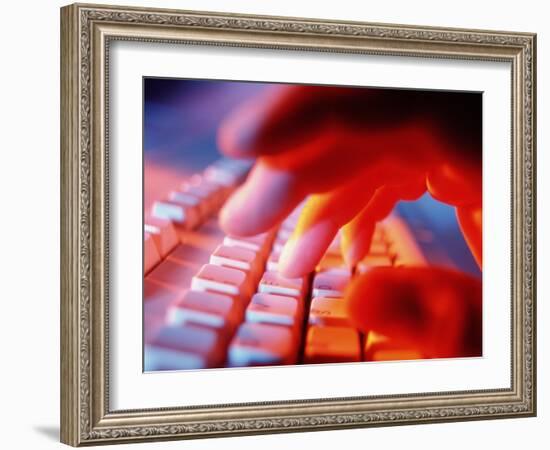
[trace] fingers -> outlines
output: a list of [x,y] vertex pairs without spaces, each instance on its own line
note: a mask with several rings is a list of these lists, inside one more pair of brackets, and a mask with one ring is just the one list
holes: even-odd
[[376,222],[381,221],[390,214],[398,200],[414,200],[420,197],[424,193],[426,188],[423,174],[419,175],[407,183],[396,186],[385,186],[377,189],[375,193],[365,208],[350,222],[342,228],[342,241],[341,245],[342,253],[348,267],[354,267],[369,251]]
[[398,200],[397,192],[393,188],[383,187],[377,190],[368,204],[354,219],[342,228],[342,232],[341,249],[344,260],[349,268],[353,267],[369,252],[376,222],[389,214]]
[[482,268],[482,206],[463,206],[456,208],[457,217],[459,225],[467,243],[480,269]]
[[259,161],[253,168],[245,184],[236,191],[228,200],[220,212],[219,220],[221,228],[228,234],[245,236],[257,234],[267,231],[286,217],[305,197],[296,177],[292,172],[282,171],[270,168]]
[[284,275],[290,277],[300,277],[312,272],[323,256],[341,226],[350,221],[369,201],[374,191],[374,187],[369,187],[368,182],[360,178],[344,187],[329,193],[314,195],[309,198],[302,212],[296,228],[284,248],[279,260],[279,271]]
[[[309,141],[307,151],[280,155],[276,158],[264,156],[259,157],[244,185],[236,191],[226,203],[220,214],[220,223],[225,232],[238,235],[250,235],[266,231],[277,224],[309,194],[326,192],[335,189],[346,189],[350,179],[360,180],[352,188],[359,192],[367,189],[366,185],[379,183],[388,171],[381,167],[380,157],[377,153],[364,148],[364,138],[360,133],[342,132],[330,127],[319,132]],[[370,159],[371,165],[353,162],[353,154],[361,155],[363,160]],[[349,191],[349,199],[344,199],[342,203],[347,204],[350,198],[355,198],[357,193]],[[359,210],[366,204],[358,205]],[[373,193],[369,191],[368,198]]]
[[[433,93],[312,86],[279,85],[235,112],[222,125],[218,141],[224,153],[239,157],[258,157],[257,164],[244,186],[229,200],[220,217],[222,228],[230,234],[248,235],[263,232],[276,225],[308,194],[319,194],[318,205],[310,208],[309,219],[304,219],[302,230],[285,250],[284,267],[291,273],[300,273],[320,258],[318,254],[334,231],[335,224],[344,225],[365,209],[343,232],[344,254],[349,264],[353,264],[368,251],[375,223],[389,213],[397,201],[407,196],[407,189],[398,194],[384,189],[367,208],[355,201],[356,194],[366,188],[362,186],[342,200],[353,205],[354,214],[341,213],[348,218],[320,219],[316,216],[331,203],[329,192],[334,189],[346,189],[350,178],[357,178],[361,172],[368,181],[367,200],[378,186],[395,185],[412,177],[428,175],[428,189],[435,198],[460,207],[481,204],[481,169],[475,158],[469,158],[462,164],[454,138],[441,126],[443,133],[434,131],[434,125],[444,121],[447,115],[454,117],[455,101],[443,101]],[[476,243],[475,228],[464,212],[460,212],[464,231],[480,262],[481,245]],[[303,265],[287,263],[291,255],[296,255],[301,250],[309,255]],[[479,139],[463,141],[473,149]]]
[[481,333],[482,322],[481,295],[481,282],[477,279],[465,274],[445,269],[433,268],[375,268],[355,280],[348,288],[346,294],[348,301],[350,317],[354,325],[364,332],[373,331],[386,336],[397,344],[407,348],[415,349],[429,357],[449,357],[480,356],[482,348]]
[[470,165],[466,164],[460,165],[447,162],[435,165],[428,173],[426,181],[429,192],[436,199],[442,202],[455,206],[461,206],[475,204],[481,204],[482,184],[482,180],[481,165]]
[[474,94],[443,92],[361,88],[355,87],[291,85],[280,84],[272,87],[264,93],[235,109],[221,125],[218,142],[224,153],[237,157],[247,157],[284,152],[301,144],[315,131],[320,129],[325,120],[336,120],[348,125],[350,129],[393,129],[413,119],[428,120],[435,123],[440,137],[446,141],[458,141],[463,145],[479,145],[481,133],[481,96]]

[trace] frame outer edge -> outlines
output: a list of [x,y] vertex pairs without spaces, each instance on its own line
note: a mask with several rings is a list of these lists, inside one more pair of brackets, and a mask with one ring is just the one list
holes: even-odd
[[[536,414],[535,306],[536,268],[535,251],[536,215],[535,128],[536,36],[531,33],[514,33],[478,30],[445,29],[386,24],[349,23],[337,28],[339,22],[288,17],[280,18],[264,16],[97,5],[75,4],[61,8],[61,312],[61,442],[75,446],[207,437],[257,434],[416,423],[528,416]],[[458,40],[462,48],[479,47],[509,49],[504,58],[508,60],[513,54],[520,70],[517,93],[523,101],[517,105],[518,118],[513,118],[521,137],[514,141],[520,150],[516,161],[521,172],[517,187],[521,213],[529,206],[528,214],[515,216],[522,232],[513,236],[521,251],[518,267],[531,269],[530,276],[517,287],[521,306],[528,300],[532,314],[519,308],[519,327],[524,337],[518,349],[516,364],[522,366],[516,381],[521,389],[507,400],[513,403],[493,406],[484,402],[465,407],[452,404],[448,407],[422,410],[417,408],[371,414],[367,412],[322,414],[309,411],[304,416],[286,417],[242,417],[171,423],[162,419],[159,423],[149,423],[150,412],[144,410],[145,423],[124,424],[125,413],[111,416],[97,397],[107,394],[98,376],[104,368],[96,359],[102,355],[100,344],[106,336],[98,327],[97,317],[102,317],[100,272],[93,269],[102,253],[95,247],[102,230],[97,216],[99,171],[104,168],[98,155],[97,126],[103,121],[97,115],[97,67],[93,64],[94,38],[90,25],[96,23],[155,25],[169,28],[171,14],[190,20],[188,25],[173,19],[175,25],[209,33],[221,29],[233,34],[247,29],[248,25],[262,37],[273,35],[292,36],[331,35],[330,39],[368,39],[382,37],[392,42],[422,44],[421,54],[441,55],[449,53],[455,45],[453,34],[459,33]],[[355,36],[355,28],[368,27],[362,36]],[[477,56],[490,59],[492,50]],[[277,42],[269,44],[268,39],[262,43],[281,49]],[[525,201],[524,188],[533,195]],[[524,178],[526,163],[532,171]],[[336,50],[338,46],[328,45],[325,50]],[[532,359],[525,361],[525,350]],[[381,35],[377,29],[388,28]],[[532,320],[527,325],[524,314]],[[433,41],[438,45],[430,52]],[[525,61],[526,52],[532,57]],[[531,129],[525,130],[526,121]],[[467,59],[476,57],[473,52]],[[526,83],[529,74],[531,83]]]
[[530,284],[531,289],[532,313],[532,333],[531,337],[532,341],[531,379],[532,385],[531,411],[533,418],[537,416],[538,401],[537,400],[538,379],[537,370],[537,48],[538,35],[534,32],[531,36],[531,87],[531,130],[530,134],[531,144],[531,181],[530,185],[531,191],[531,232],[530,236],[531,240],[531,266],[532,276]]
[[60,41],[60,71],[61,75],[60,92],[60,141],[61,145],[60,180],[61,199],[60,212],[60,240],[61,244],[60,265],[61,314],[60,353],[60,391],[61,395],[60,416],[60,441],[69,445],[76,446],[80,443],[79,424],[79,357],[79,307],[80,299],[78,287],[78,256],[79,252],[78,225],[79,210],[78,195],[79,190],[78,103],[78,76],[79,72],[78,55],[78,29],[77,8],[72,5],[61,8],[60,13],[61,30]]

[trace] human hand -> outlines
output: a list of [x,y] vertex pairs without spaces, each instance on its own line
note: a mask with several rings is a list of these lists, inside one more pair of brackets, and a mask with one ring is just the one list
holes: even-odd
[[220,149],[232,157],[255,157],[256,162],[246,182],[227,202],[220,215],[221,226],[229,233],[240,235],[257,234],[273,227],[291,212],[306,196],[310,196],[294,233],[285,248],[279,263],[280,271],[290,277],[301,276],[313,270],[340,228],[342,232],[342,253],[348,265],[353,266],[368,252],[375,223],[385,217],[399,200],[412,200],[422,195],[427,188],[433,197],[456,207],[459,223],[472,253],[481,267],[481,101],[479,95],[462,93],[307,86],[276,86],[264,96],[256,99],[237,110],[223,123],[219,136]]
[[[234,157],[255,157],[256,162],[246,182],[227,202],[220,215],[221,226],[230,234],[249,235],[266,231],[280,222],[309,194],[308,199],[296,228],[279,259],[279,270],[288,277],[301,276],[313,271],[340,228],[342,233],[342,253],[348,265],[353,266],[368,253],[376,222],[387,216],[399,200],[412,200],[421,196],[427,189],[434,198],[454,206],[461,229],[474,256],[481,268],[481,99],[475,94],[299,86],[280,86],[236,111],[223,124],[219,136],[219,144],[224,153]],[[481,283],[472,277],[448,270],[431,268],[378,268],[354,280],[347,289],[351,318],[358,329],[376,331],[409,348],[415,348],[432,357],[480,355],[481,349]]]

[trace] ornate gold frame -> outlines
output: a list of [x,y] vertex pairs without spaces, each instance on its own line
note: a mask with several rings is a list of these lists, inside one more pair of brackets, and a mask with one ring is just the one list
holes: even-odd
[[[536,227],[535,194],[535,69],[536,35],[527,33],[439,28],[320,20],[75,4],[61,8],[61,441],[74,446],[152,440],[239,435],[509,417],[534,416],[536,411],[535,296]],[[510,62],[512,69],[512,225],[511,229],[512,247],[512,386],[508,389],[362,398],[326,399],[150,410],[114,411],[109,410],[108,379],[108,304],[106,295],[108,283],[107,257],[108,198],[106,194],[109,181],[106,169],[108,160],[107,64],[111,40],[132,40],[319,51],[505,61]]]

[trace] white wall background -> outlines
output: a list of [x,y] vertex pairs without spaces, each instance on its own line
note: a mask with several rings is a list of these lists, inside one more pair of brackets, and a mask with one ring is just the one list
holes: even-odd
[[[1,133],[0,138],[0,195],[2,211],[0,223],[0,335],[1,343],[0,396],[3,448],[58,448],[59,386],[59,71],[59,8],[64,2],[50,1],[11,2],[2,6],[3,18],[1,32],[2,64],[0,90]],[[141,444],[140,448],[237,449],[300,447],[397,448],[401,447],[434,449],[443,447],[450,449],[479,448],[486,445],[497,448],[543,448],[543,436],[547,435],[549,426],[548,355],[545,344],[549,334],[544,323],[550,319],[544,300],[549,287],[544,281],[548,263],[543,258],[549,247],[549,208],[544,203],[544,194],[550,187],[545,171],[548,165],[546,124],[550,118],[548,91],[550,33],[546,30],[550,16],[544,8],[545,2],[530,1],[479,1],[463,0],[459,2],[413,1],[358,2],[351,0],[332,2],[227,0],[133,1],[131,5],[382,22],[538,32],[539,212],[538,266],[539,416],[535,418],[279,435],[151,444]]]

